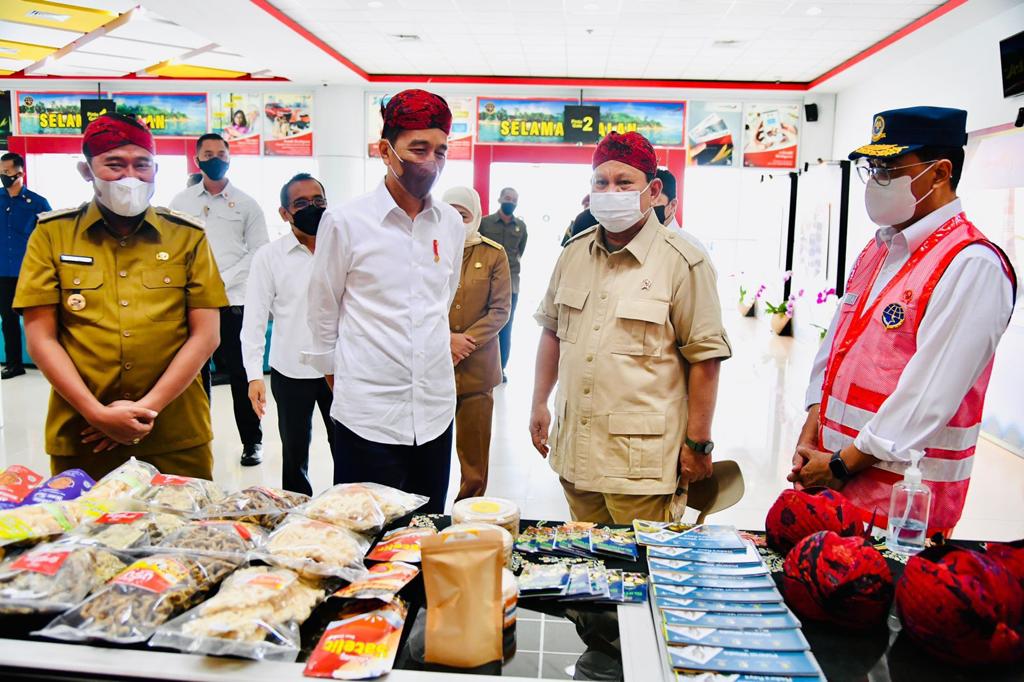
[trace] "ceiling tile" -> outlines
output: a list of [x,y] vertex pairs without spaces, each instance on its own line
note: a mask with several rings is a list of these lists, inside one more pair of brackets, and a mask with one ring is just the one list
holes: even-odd
[[42,45],[52,47],[63,47],[83,35],[79,32],[70,31],[5,21],[0,21],[0,36],[4,39],[36,45]]

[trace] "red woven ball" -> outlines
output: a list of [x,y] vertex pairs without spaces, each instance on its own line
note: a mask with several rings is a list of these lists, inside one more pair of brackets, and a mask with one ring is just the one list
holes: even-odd
[[1024,638],[1021,631],[1021,615],[1024,608],[1024,594],[1018,581],[1000,562],[979,552],[950,546],[931,548],[910,559],[896,589],[896,600],[905,631],[916,643],[939,659],[961,665],[1006,664],[1024,659]]
[[866,538],[858,536],[843,537],[832,531],[820,531],[801,540],[785,558],[782,590],[787,604],[801,617],[854,630],[870,629],[883,623],[891,604],[894,588],[891,572],[885,560]]
[[785,555],[801,540],[817,531],[828,530],[843,536],[863,535],[863,525],[855,506],[839,493],[826,487],[801,491],[789,489],[783,491],[768,512],[765,523],[768,546]]
[[1019,541],[1014,543],[1009,543],[989,544],[987,548],[987,555],[993,560],[1001,564],[1011,575],[1015,577],[1024,591],[1024,541]]

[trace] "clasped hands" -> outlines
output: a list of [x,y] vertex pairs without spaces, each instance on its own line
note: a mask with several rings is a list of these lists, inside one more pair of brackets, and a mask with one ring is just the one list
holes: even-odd
[[83,444],[97,443],[92,452],[98,453],[112,450],[120,445],[136,445],[149,435],[153,428],[158,413],[141,405],[140,403],[128,400],[119,400],[96,409],[93,413],[86,416],[89,426],[81,432]]

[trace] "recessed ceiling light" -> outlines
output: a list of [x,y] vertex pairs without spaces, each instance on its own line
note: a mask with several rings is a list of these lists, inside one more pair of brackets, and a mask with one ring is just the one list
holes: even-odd
[[37,10],[32,10],[26,13],[26,17],[35,19],[39,19],[47,21],[62,22],[68,21],[71,17],[66,14],[61,14]]
[[374,0],[367,3],[368,7],[376,9],[376,8],[380,8],[383,7],[384,3],[378,0]]
[[812,6],[806,9],[806,14],[809,16],[816,16],[820,15],[823,11],[821,7],[816,6]]
[[421,40],[421,36],[414,34],[392,34],[391,37],[401,42],[416,42]]
[[0,54],[17,54],[18,50],[16,49],[4,46],[0,46]]

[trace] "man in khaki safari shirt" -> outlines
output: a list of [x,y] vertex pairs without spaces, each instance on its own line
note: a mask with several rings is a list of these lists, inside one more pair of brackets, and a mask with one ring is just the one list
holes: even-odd
[[[683,238],[662,226],[651,209],[661,190],[653,146],[639,133],[610,134],[599,144],[593,158],[591,210],[601,225],[579,234],[562,253],[535,319],[544,327],[538,349],[531,429],[534,446],[558,473],[574,520],[602,523],[630,523],[633,519],[668,520],[670,503],[677,488],[711,476],[711,425],[717,394],[720,362],[732,354],[722,322],[714,270],[703,254]],[[557,380],[553,420],[547,402]]]

